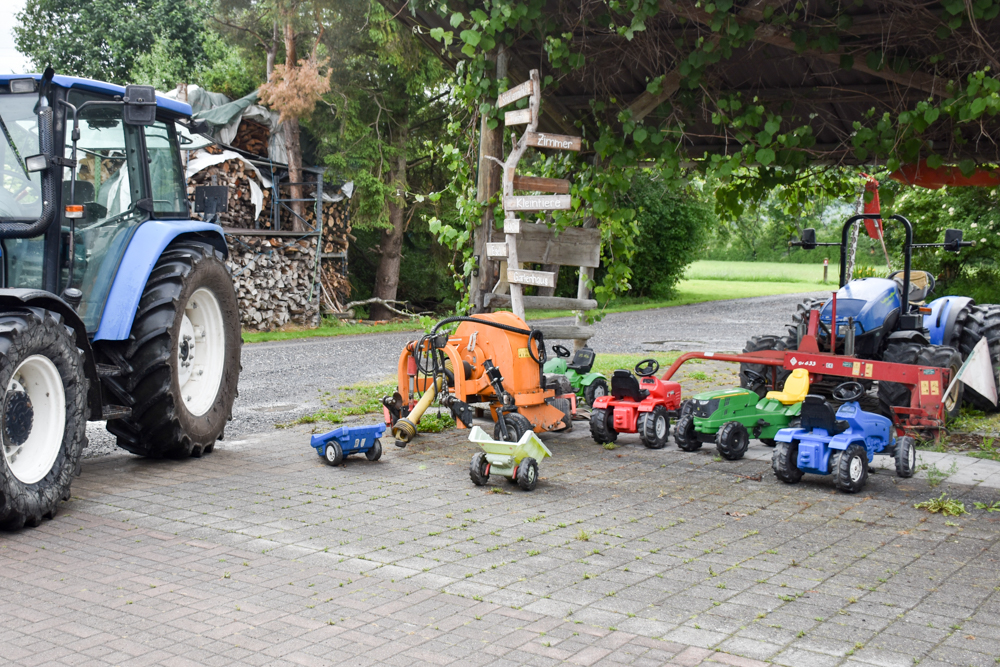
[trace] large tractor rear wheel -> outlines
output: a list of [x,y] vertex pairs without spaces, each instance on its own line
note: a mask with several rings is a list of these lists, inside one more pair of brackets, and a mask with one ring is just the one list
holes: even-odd
[[[958,343],[960,352],[963,360],[969,356],[980,339],[985,336],[988,344],[993,372],[994,380],[1000,387],[1000,306],[990,304],[981,306],[975,305],[967,306],[964,313],[960,314],[960,318],[965,315]],[[965,399],[978,409],[989,412],[996,412],[1000,407],[994,405],[985,397],[974,390],[966,388]]]
[[0,421],[3,457],[0,474],[0,528],[16,531],[25,525],[34,526],[55,515],[59,501],[69,498],[71,481],[78,468],[86,439],[85,430],[89,412],[87,398],[89,384],[84,372],[83,353],[76,345],[73,331],[64,325],[59,315],[42,309],[31,309],[0,314],[0,387],[4,388]]
[[[780,366],[770,366],[762,364],[752,364],[740,363],[740,382],[742,387],[755,390],[762,397],[770,390],[781,390],[787,377],[792,373]],[[794,336],[761,335],[751,338],[747,343],[743,353],[767,350],[783,351],[796,349],[797,345]],[[743,370],[750,370],[768,379],[768,384],[754,387]],[[776,373],[776,383],[773,387],[770,383],[772,376],[772,368]]]
[[[962,358],[958,351],[948,346],[924,345],[904,341],[889,343],[881,360],[888,362],[922,365],[949,369],[951,378],[955,377],[962,364]],[[911,391],[907,385],[893,382],[879,381],[878,386],[879,410],[887,417],[894,418],[893,406],[910,407]],[[950,394],[944,398],[946,421],[958,417],[962,402],[964,385],[957,383]]]
[[136,454],[153,458],[199,456],[211,452],[231,416],[240,370],[241,331],[237,300],[231,278],[220,254],[210,245],[195,241],[179,241],[168,246],[154,267],[144,289],[124,356],[133,371],[124,380],[134,402],[131,417],[109,421],[107,429],[117,437],[118,446]]

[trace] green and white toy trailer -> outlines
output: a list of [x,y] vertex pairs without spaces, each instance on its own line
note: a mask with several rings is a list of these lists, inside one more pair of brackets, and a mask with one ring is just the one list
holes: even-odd
[[500,475],[517,484],[522,490],[529,491],[534,489],[538,480],[538,463],[552,454],[533,430],[525,431],[518,442],[500,441],[492,439],[477,425],[471,429],[469,440],[479,445],[483,451],[474,453],[470,466],[470,478],[478,486],[486,485],[491,475]]
[[783,391],[770,391],[763,399],[751,388],[729,388],[698,393],[682,405],[681,415],[675,426],[675,441],[683,451],[695,451],[705,443],[714,441],[720,455],[729,460],[739,460],[745,455],[751,436],[770,446],[775,446],[775,436],[780,429],[796,426],[800,417],[802,403],[809,390],[809,372],[805,369],[795,369],[786,381]]
[[596,399],[609,393],[608,381],[602,374],[591,371],[596,356],[592,348],[586,347],[577,350],[570,361],[570,351],[562,345],[554,345],[552,349],[557,356],[545,362],[543,369],[545,375],[562,375],[568,380],[573,393],[585,401],[588,406],[592,408]]

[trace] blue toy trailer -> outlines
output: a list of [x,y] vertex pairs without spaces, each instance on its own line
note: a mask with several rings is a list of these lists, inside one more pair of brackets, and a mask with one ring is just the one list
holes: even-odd
[[344,426],[324,434],[312,436],[310,444],[316,449],[318,455],[323,458],[328,465],[335,466],[339,465],[348,455],[364,453],[369,461],[378,461],[382,454],[382,449],[380,439],[387,427],[383,424],[367,426]]
[[893,423],[884,416],[863,411],[857,401],[864,393],[864,389],[858,382],[846,382],[836,388],[832,397],[846,402],[836,410],[821,396],[808,395],[802,405],[800,428],[784,428],[775,435],[776,447],[772,457],[772,467],[778,480],[791,484],[797,483],[805,472],[823,475],[834,474],[836,487],[843,492],[856,493],[866,485],[870,463],[876,454],[895,456],[895,465],[898,476],[908,478],[914,474],[916,465],[915,441],[907,436],[895,438]]

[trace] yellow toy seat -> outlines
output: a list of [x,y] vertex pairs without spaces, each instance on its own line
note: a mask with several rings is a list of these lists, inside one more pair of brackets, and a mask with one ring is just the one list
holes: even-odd
[[791,374],[786,380],[783,391],[772,391],[768,392],[765,398],[777,400],[785,405],[791,405],[797,403],[802,402],[808,393],[810,385],[809,380],[809,372],[805,369],[799,368],[793,370]]

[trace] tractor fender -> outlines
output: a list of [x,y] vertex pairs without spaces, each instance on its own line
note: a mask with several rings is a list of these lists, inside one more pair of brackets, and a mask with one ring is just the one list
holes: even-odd
[[84,351],[84,372],[89,382],[88,397],[91,419],[102,419],[103,411],[101,385],[97,372],[95,358],[84,323],[76,311],[67,303],[57,295],[43,290],[12,288],[10,289],[0,289],[0,308],[39,308],[59,313],[63,318],[65,324],[73,329],[76,335],[76,345]]
[[586,387],[593,383],[596,379],[607,379],[601,374],[596,372],[592,372],[581,376],[579,376],[579,383],[581,387]]
[[811,431],[799,428],[786,428],[778,431],[774,439],[778,442],[785,442],[789,443],[796,440],[800,441],[804,438],[811,436]]
[[850,429],[832,437],[829,441],[828,445],[830,449],[841,450],[845,450],[853,443],[858,442],[864,446],[865,446],[865,442],[863,438],[859,440],[859,436]]
[[922,331],[916,330],[903,330],[890,333],[885,340],[892,341],[903,340],[923,345],[927,345],[930,342],[927,337]]
[[140,225],[135,231],[121,260],[103,310],[99,327],[93,340],[126,340],[129,336],[138,304],[152,269],[166,247],[177,239],[197,240],[209,243],[225,256],[229,256],[222,228],[217,225],[199,221],[172,221],[150,220]]
[[959,315],[964,308],[975,303],[972,298],[959,296],[946,296],[935,300],[928,304],[932,312],[924,316],[924,326],[930,331],[930,343],[936,345],[948,345],[957,348],[955,324]]
[[609,408],[611,403],[614,399],[613,395],[608,394],[603,396],[596,398],[591,409],[597,410],[598,409],[605,409]]

